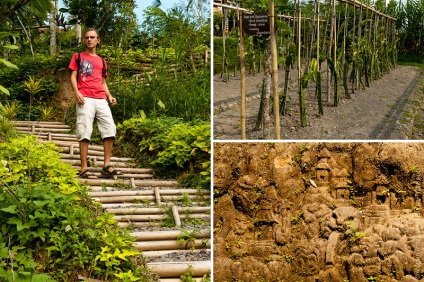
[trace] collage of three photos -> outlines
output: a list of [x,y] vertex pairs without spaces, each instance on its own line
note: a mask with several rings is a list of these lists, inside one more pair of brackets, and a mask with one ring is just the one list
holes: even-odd
[[63,281],[260,282],[413,282],[424,281],[424,44],[424,0],[255,0],[112,0],[108,1],[44,0],[0,1],[0,281]]

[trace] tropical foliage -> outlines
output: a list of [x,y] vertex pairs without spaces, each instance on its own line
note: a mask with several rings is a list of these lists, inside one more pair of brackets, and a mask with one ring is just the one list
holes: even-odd
[[145,269],[142,262],[137,260],[138,253],[132,247],[133,240],[126,229],[119,228],[112,216],[103,212],[100,206],[92,202],[87,193],[87,188],[81,185],[75,178],[75,170],[69,165],[62,162],[54,144],[40,144],[33,136],[32,137],[10,138],[8,142],[0,143],[0,281],[66,281],[78,274],[107,279],[126,274],[138,279],[155,279]]

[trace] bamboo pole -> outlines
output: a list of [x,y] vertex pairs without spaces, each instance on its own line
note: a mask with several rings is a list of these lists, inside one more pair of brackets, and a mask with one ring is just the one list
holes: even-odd
[[[332,58],[332,49],[333,41],[335,18],[335,14],[333,13],[335,0],[331,0],[331,14],[330,33],[330,38],[328,46],[328,57],[331,58]],[[329,65],[329,63],[327,63],[327,101],[329,104],[331,97],[331,73]]]
[[[180,236],[183,236],[184,234],[182,231],[178,230],[172,230],[168,231],[158,231],[138,232],[134,232],[130,235],[136,239],[136,241],[152,241],[167,240],[171,240],[175,239]],[[192,234],[190,236],[197,239],[208,238],[212,237],[211,236],[211,230],[200,230],[199,232],[195,232],[195,230],[185,230],[190,233]]]
[[339,102],[339,82],[338,73],[337,68],[338,70],[337,63],[337,28],[336,9],[336,0],[333,0],[333,6],[334,22],[334,26],[333,30],[334,34],[333,33],[334,45],[333,59],[334,67],[334,106],[338,106]]
[[318,111],[319,115],[324,115],[322,101],[321,77],[321,72],[320,51],[320,0],[316,0],[317,10],[317,52],[316,56],[317,62],[317,69],[318,73],[317,74],[317,85],[316,83],[318,98]]
[[343,41],[343,53],[342,57],[343,75],[343,84],[345,92],[345,98],[351,99],[349,98],[351,98],[348,87],[348,76],[349,64],[346,59],[346,49],[347,29],[347,25],[348,27],[347,18],[348,5],[346,2],[345,6],[344,21]]
[[[161,214],[166,213],[166,209],[162,208],[113,208],[111,209],[107,209],[108,212],[112,214],[119,215],[140,215],[157,214]],[[185,212],[189,212],[193,214],[202,213],[209,213],[211,209],[209,208],[211,207],[191,207],[187,208],[183,207],[177,207],[178,211],[183,213]]]
[[305,101],[305,97],[304,92],[302,89],[302,85],[301,64],[301,14],[300,1],[298,0],[297,4],[298,22],[297,31],[298,59],[297,65],[298,69],[298,77],[299,97],[300,117],[301,125],[302,127],[306,127],[306,122]]
[[[124,215],[115,215],[114,217],[116,221],[131,222],[147,222],[160,220],[164,220],[168,217],[167,216],[166,214],[153,214],[133,215],[128,214]],[[204,220],[209,221],[210,219],[210,215],[208,214],[201,214],[179,215],[179,212],[177,208],[172,208],[177,206],[171,206],[172,210],[173,213],[176,226],[181,226],[181,218],[201,219]],[[174,209],[176,213],[174,216]]]
[[147,263],[147,265],[152,271],[156,273],[162,278],[173,277],[177,277],[185,273],[190,266],[192,266],[194,272],[193,276],[202,276],[209,273],[211,269],[211,262],[207,261],[195,261],[191,262],[174,262],[176,263],[168,262],[163,262]]
[[240,76],[241,90],[240,107],[241,129],[241,139],[244,140],[246,139],[246,106],[245,73],[245,64],[244,47],[244,43],[243,28],[242,24],[243,18],[243,12],[239,10],[239,37],[240,51],[241,49],[240,56]]
[[275,139],[280,140],[280,118],[279,103],[278,80],[278,75],[277,52],[276,40],[275,27],[275,20],[274,1],[270,1],[270,34],[271,53],[272,61],[272,74],[273,96],[273,105],[274,121]]
[[173,205],[174,206],[171,206],[172,215],[173,215],[175,223],[175,226],[180,227],[181,225],[181,221],[178,209],[177,210],[177,206]]
[[[222,41],[223,51],[222,60],[221,79],[223,79],[225,81],[228,81],[228,77],[226,74],[226,70],[225,66],[226,60],[226,23],[227,17],[226,8],[223,7],[223,15],[224,15],[222,23]],[[226,76],[225,80],[224,79],[224,75]],[[224,4],[226,1],[224,0]]]
[[[139,187],[175,187],[179,186],[177,181],[165,180],[141,180],[135,182],[138,188]],[[91,186],[95,186],[108,185],[110,186],[114,184],[126,185],[130,186],[130,182],[128,181],[123,181],[121,180],[117,181],[110,179],[78,179],[80,182]]]
[[199,248],[210,248],[211,244],[210,245],[210,240],[206,239],[198,240],[200,239],[195,239],[194,242],[188,242],[188,244],[181,244],[176,240],[171,240],[151,241],[135,242],[134,244],[134,248],[139,251],[146,251],[167,250],[176,250],[180,249]]
[[[143,251],[142,253],[143,257],[152,258],[156,257],[160,257],[171,254],[175,253],[178,254],[197,254],[202,252],[209,251],[204,249],[206,248],[198,248],[196,249],[185,249],[171,250],[167,250],[147,251]],[[175,281],[181,282],[182,280],[179,279]],[[161,282],[164,280],[162,279],[159,281]]]
[[[155,195],[155,192],[151,190],[139,190],[135,191],[122,191],[100,192],[89,192],[90,197],[105,197],[112,196],[110,197],[121,196],[130,196],[151,195]],[[207,190],[203,189],[192,189],[186,188],[188,189],[161,189],[160,192],[161,195],[177,195],[185,193],[192,195],[201,194],[209,194],[211,193]]]

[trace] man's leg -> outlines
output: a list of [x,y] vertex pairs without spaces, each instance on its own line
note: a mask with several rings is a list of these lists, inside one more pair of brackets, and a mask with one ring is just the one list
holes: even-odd
[[106,138],[103,140],[104,150],[104,166],[102,167],[107,167],[109,164],[110,166],[110,160],[112,152],[114,140],[114,138]]
[[104,159],[103,174],[112,175],[120,175],[123,173],[119,170],[117,170],[110,166],[110,162],[113,146],[114,141],[114,137],[103,138],[104,150]]
[[87,171],[88,166],[87,162],[88,152],[89,141],[86,139],[84,139],[79,142],[80,154],[81,168],[81,172],[84,172],[86,169]]

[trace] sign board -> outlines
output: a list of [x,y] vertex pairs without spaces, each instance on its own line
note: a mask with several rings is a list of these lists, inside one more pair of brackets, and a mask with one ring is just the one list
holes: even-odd
[[270,22],[268,14],[243,14],[243,20],[242,22],[243,26],[243,30],[246,34],[251,35],[262,36],[266,37],[270,36]]

